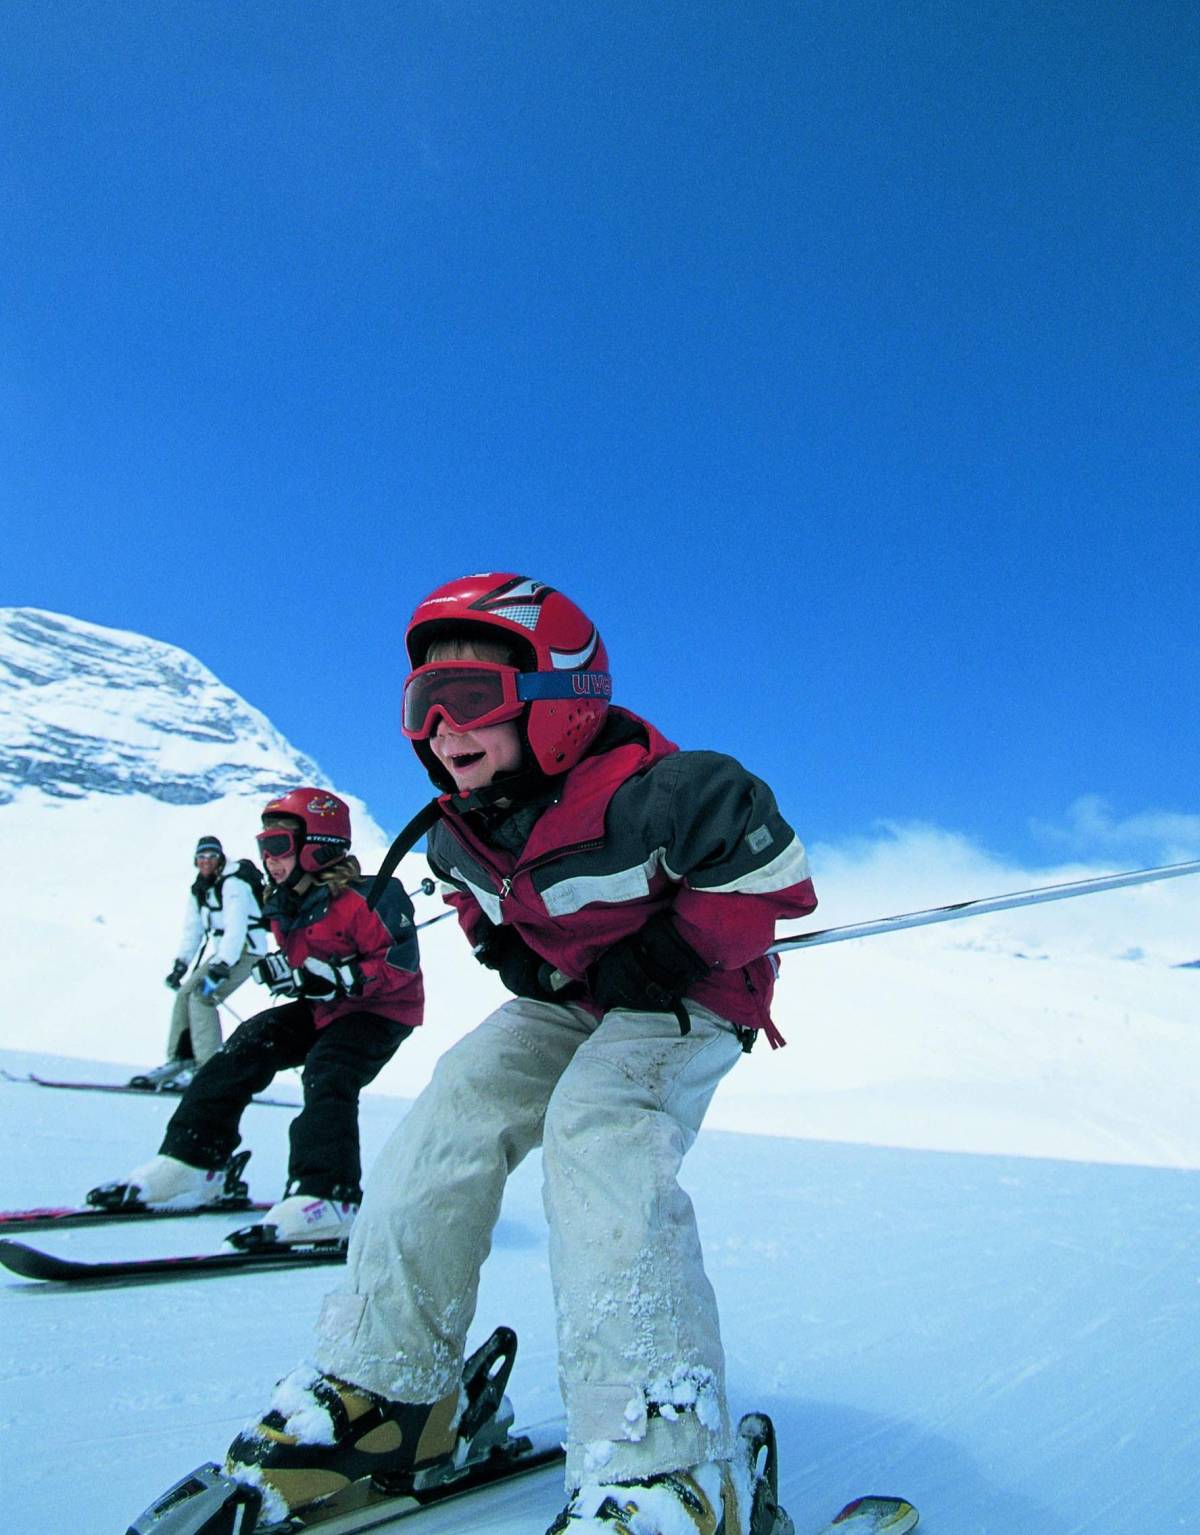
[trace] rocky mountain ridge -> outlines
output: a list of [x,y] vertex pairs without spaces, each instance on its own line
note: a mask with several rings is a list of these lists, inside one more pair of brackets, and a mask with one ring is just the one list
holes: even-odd
[[143,794],[172,805],[200,805],[235,794],[264,799],[299,782],[323,782],[317,763],[294,749],[266,718],[187,652],[164,642],[34,608],[0,608],[0,804],[31,788],[53,798],[75,800],[90,794]]

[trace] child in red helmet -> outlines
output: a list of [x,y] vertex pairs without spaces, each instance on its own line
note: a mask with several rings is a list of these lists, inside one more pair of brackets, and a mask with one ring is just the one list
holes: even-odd
[[397,880],[388,880],[374,903],[367,899],[373,887],[351,854],[350,808],[337,796],[320,788],[302,786],[266,805],[257,844],[271,882],[263,909],[278,948],[257,965],[258,978],[289,1001],[249,1018],[197,1073],[168,1125],[159,1154],[121,1181],[91,1191],[88,1202],[110,1207],[129,1203],[180,1210],[220,1202],[226,1191],[228,1161],[240,1141],[239,1122],[246,1105],[284,1068],[302,1068],[305,1105],[291,1126],[288,1182],[283,1197],[258,1224],[232,1236],[238,1246],[347,1237],[361,1198],[358,1097],[423,1018],[423,992],[412,903]]
[[[751,1475],[736,1475],[715,1299],[704,1270],[692,1207],[676,1177],[717,1085],[760,1032],[782,1044],[770,1020],[775,921],[804,916],[816,907],[805,852],[765,784],[726,755],[679,751],[650,724],[611,704],[607,656],[593,624],[561,593],[516,575],[484,574],[445,585],[419,605],[409,628],[403,727],[443,795],[427,851],[478,961],[497,970],[514,997],[450,1049],[374,1168],[350,1249],[347,1283],[325,1303],[315,1365],[282,1383],[267,1419],[230,1448],[229,1470],[266,1490],[270,1518],[318,1501],[374,1468],[403,1476],[426,1469],[453,1453],[460,1365],[507,1173],[541,1144],[567,1428],[568,1505],[552,1528],[567,1535],[704,1531],[711,1535],[745,1535],[750,1523]],[[361,1448],[387,1422],[399,1431],[399,1448],[374,1459]]]

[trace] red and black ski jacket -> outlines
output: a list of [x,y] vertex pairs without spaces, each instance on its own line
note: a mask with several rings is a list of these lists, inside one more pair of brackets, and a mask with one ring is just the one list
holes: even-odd
[[312,1004],[315,1025],[319,1030],[346,1013],[367,1012],[414,1027],[423,1022],[424,996],[412,902],[398,880],[390,879],[374,909],[368,907],[366,897],[373,883],[372,876],[356,880],[331,899],[328,885],[316,882],[298,898],[292,890],[273,888],[263,906],[277,944],[293,968],[300,968],[309,956],[328,961],[356,960],[364,979],[361,996]]
[[[457,812],[452,794],[441,798],[442,817],[428,834],[428,856],[433,872],[451,888],[448,897],[469,940],[476,942],[483,917],[496,924],[511,924],[529,947],[560,972],[583,983],[589,966],[611,945],[637,931],[656,913],[668,911],[680,935],[712,969],[690,985],[686,995],[739,1027],[765,1030],[773,1046],[784,1042],[769,1017],[778,960],[767,954],[778,920],[806,916],[817,904],[804,847],[780,814],[770,788],[729,756],[707,751],[681,751],[647,722],[614,707],[592,752],[556,782],[558,796],[540,812],[519,852],[506,850],[476,814]],[[581,1005],[601,1014],[585,993]]]

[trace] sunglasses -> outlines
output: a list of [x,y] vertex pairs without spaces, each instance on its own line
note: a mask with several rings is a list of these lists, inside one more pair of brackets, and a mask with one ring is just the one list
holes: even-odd
[[512,666],[474,660],[438,661],[415,669],[406,680],[403,693],[402,730],[410,739],[426,739],[433,735],[439,718],[445,718],[456,731],[467,732],[517,718],[531,700],[582,697],[611,697],[611,679],[608,673],[580,671],[548,673],[522,672]]

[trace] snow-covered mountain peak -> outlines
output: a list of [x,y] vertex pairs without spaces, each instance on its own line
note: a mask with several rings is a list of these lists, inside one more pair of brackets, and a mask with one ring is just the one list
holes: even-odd
[[321,782],[317,764],[295,750],[267,719],[187,652],[164,642],[34,608],[1,608],[0,613],[0,804],[11,800],[19,789],[32,787],[54,798],[78,799],[89,794],[143,794],[169,804],[198,805],[233,795],[263,798],[299,782]]

